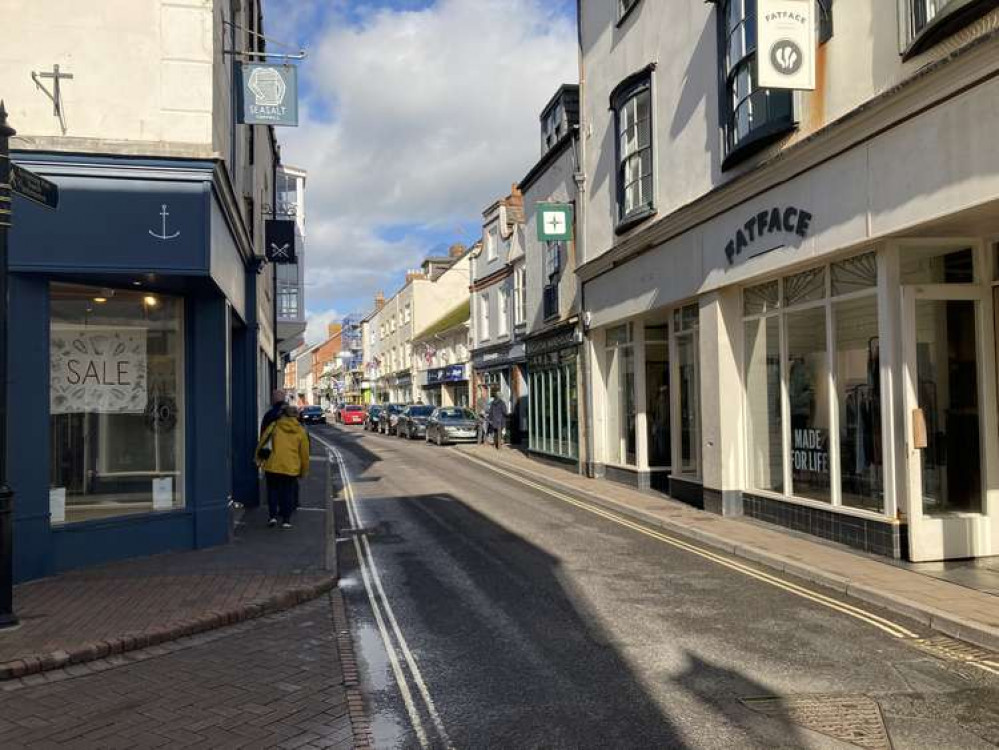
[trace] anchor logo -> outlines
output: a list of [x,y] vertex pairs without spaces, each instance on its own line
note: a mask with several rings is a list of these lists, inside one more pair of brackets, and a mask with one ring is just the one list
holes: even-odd
[[152,230],[148,230],[150,235],[158,239],[165,241],[173,239],[180,235],[180,231],[177,231],[172,234],[167,234],[167,218],[170,214],[167,210],[168,206],[162,203],[160,215],[162,220],[161,225],[161,233],[157,234]]

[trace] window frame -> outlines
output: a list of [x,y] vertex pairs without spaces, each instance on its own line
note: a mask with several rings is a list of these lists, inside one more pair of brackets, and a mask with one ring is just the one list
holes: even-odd
[[497,289],[497,322],[498,324],[497,337],[504,337],[509,335],[509,303],[510,291],[505,284]]
[[614,0],[617,8],[617,20],[616,24],[619,28],[624,22],[634,11],[640,4],[642,0],[631,0],[630,4],[627,4],[629,0]]
[[[610,95],[610,108],[613,113],[615,152],[615,234],[622,234],[656,214],[657,192],[655,133],[655,101],[653,79],[656,64],[652,63],[619,83]],[[624,158],[621,147],[621,130],[622,112],[627,105],[642,95],[648,95],[648,144],[645,148],[639,147]],[[625,167],[629,160],[638,157],[640,176],[629,184],[640,183],[646,178],[641,174],[641,156],[645,151],[649,151],[650,174],[650,196],[641,206],[625,213],[626,190],[628,186],[624,184]],[[636,140],[639,127],[636,120]]]
[[487,263],[494,262],[498,256],[498,227],[494,224],[486,228],[486,257]]
[[906,61],[925,52],[986,14],[996,6],[993,0],[944,0],[942,7],[917,30],[914,25],[914,17],[917,4],[924,5],[930,0],[899,0],[899,16],[900,52],[902,59]]

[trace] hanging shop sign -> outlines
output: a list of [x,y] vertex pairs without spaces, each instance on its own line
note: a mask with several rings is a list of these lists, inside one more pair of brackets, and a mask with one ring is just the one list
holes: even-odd
[[815,60],[817,46],[815,8],[815,0],[758,0],[757,13],[757,49],[758,85],[762,88],[808,90],[815,90]]
[[297,68],[291,64],[277,65],[258,63],[241,63],[240,68],[240,83],[241,105],[239,109],[239,123],[251,125],[298,126],[298,116]]
[[573,239],[572,227],[573,223],[573,207],[567,204],[547,203],[539,203],[536,210],[538,238],[542,242],[559,241],[569,241]]
[[293,264],[297,262],[295,242],[295,228],[296,224],[294,220],[274,220],[265,220],[265,239],[267,260],[276,264]]
[[50,349],[50,414],[86,413],[122,413],[143,414],[147,407],[147,343],[145,330],[114,330],[105,328],[61,326],[53,327]]
[[737,260],[756,256],[785,246],[788,237],[805,239],[810,231],[813,214],[803,209],[792,206],[764,210],[751,217],[740,227],[726,244],[724,252],[729,264],[733,265]]

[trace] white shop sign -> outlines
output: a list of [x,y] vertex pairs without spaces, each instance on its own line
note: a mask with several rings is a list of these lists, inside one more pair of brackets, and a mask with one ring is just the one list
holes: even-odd
[[814,90],[816,86],[815,60],[817,45],[815,9],[815,0],[758,0],[757,21],[757,49],[758,85],[762,88],[783,89]]
[[50,348],[50,414],[83,413],[142,413],[147,407],[147,338],[145,329],[116,329],[105,327],[56,326],[52,329]]

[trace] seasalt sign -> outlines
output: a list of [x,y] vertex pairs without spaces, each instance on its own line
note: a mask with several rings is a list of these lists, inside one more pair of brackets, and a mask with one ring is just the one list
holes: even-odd
[[[746,253],[753,244],[763,241],[768,236],[774,234],[790,234],[803,238],[807,237],[813,216],[809,211],[791,206],[784,208],[777,207],[762,211],[749,219],[735,234],[725,247],[725,254],[730,264],[734,264],[736,258]],[[753,254],[761,254],[780,246],[775,245]]]

